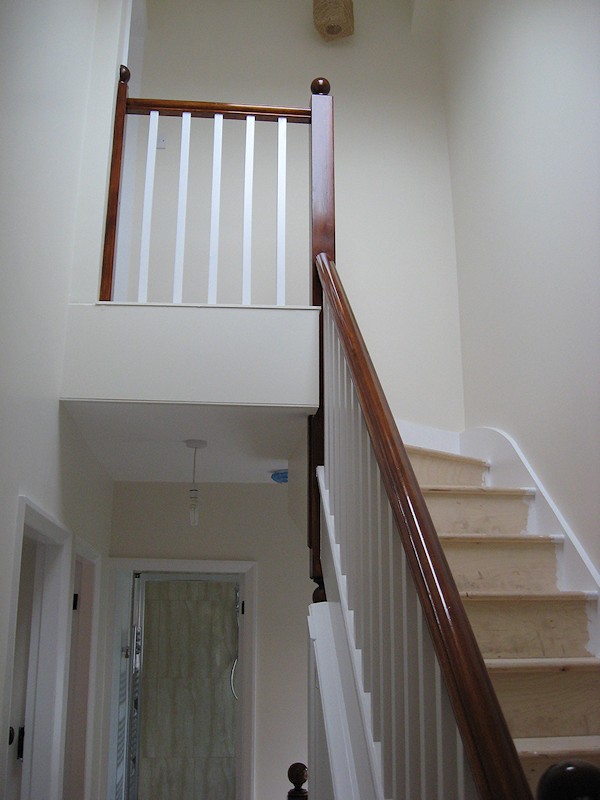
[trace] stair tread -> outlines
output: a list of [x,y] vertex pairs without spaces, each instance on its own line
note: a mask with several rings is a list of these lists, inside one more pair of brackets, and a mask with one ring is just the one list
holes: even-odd
[[499,591],[491,592],[479,590],[469,590],[460,592],[461,597],[466,599],[481,600],[489,600],[526,601],[537,601],[542,602],[553,601],[559,599],[566,601],[576,601],[588,599],[594,599],[598,596],[593,592],[562,591],[558,590],[554,592],[534,592],[530,593],[507,591]]
[[575,753],[589,753],[600,752],[600,736],[596,735],[580,735],[576,736],[544,737],[529,737],[515,738],[515,745],[520,756],[543,754],[565,754],[570,752]]
[[471,543],[480,542],[488,544],[492,543],[505,545],[512,544],[532,544],[536,545],[559,544],[564,543],[564,536],[559,534],[553,534],[547,535],[522,533],[524,534],[502,534],[468,533],[439,533],[437,537],[445,542],[450,542]]
[[463,496],[493,496],[497,497],[508,496],[523,497],[535,495],[535,489],[530,487],[494,487],[467,485],[463,486],[445,485],[424,485],[420,487],[423,494],[440,495],[450,495],[457,494]]
[[495,672],[526,671],[532,672],[549,671],[565,672],[572,670],[600,670],[600,659],[593,656],[585,657],[511,658],[485,658],[485,664],[488,669]]
[[405,448],[408,454],[412,454],[426,456],[443,460],[455,461],[459,463],[470,464],[479,466],[483,469],[488,469],[490,465],[488,461],[474,457],[453,453],[427,448],[421,447],[414,445],[406,445]]

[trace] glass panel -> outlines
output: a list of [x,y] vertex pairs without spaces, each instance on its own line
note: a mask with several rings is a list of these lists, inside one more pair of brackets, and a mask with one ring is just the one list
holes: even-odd
[[232,681],[232,672],[238,653],[238,634],[239,592],[237,584],[227,581],[191,579],[146,580],[143,603],[138,792],[137,800],[194,800],[235,800],[235,784],[236,700],[231,687],[239,694],[240,689]]

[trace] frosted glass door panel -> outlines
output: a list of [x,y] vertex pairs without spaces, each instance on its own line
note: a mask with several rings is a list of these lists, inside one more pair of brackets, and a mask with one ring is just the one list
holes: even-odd
[[236,701],[231,688],[231,674],[238,650],[237,587],[233,582],[197,579],[181,580],[149,580],[145,583],[142,673],[140,707],[140,739],[138,788],[138,800],[235,800],[235,783]]

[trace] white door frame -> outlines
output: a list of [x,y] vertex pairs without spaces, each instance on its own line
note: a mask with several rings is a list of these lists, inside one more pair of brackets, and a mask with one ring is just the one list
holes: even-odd
[[[25,740],[21,789],[21,800],[35,800],[42,797],[52,800],[62,800],[63,769],[70,646],[73,540],[69,530],[24,495],[18,498],[17,530],[14,574],[19,576],[23,538],[29,538],[37,544],[29,663],[27,681],[25,719]],[[18,601],[19,581],[15,579],[11,604],[11,640],[12,652],[9,656],[9,664],[14,660],[14,639]],[[8,682],[12,685],[12,668]],[[14,756],[11,748],[8,758]]]
[[130,625],[131,590],[134,573],[151,572],[203,574],[239,574],[241,598],[246,606],[240,633],[240,651],[243,655],[237,674],[241,691],[240,696],[242,721],[240,756],[237,761],[236,796],[239,800],[255,800],[255,774],[256,646],[256,562],[242,561],[213,561],[170,559],[111,558],[110,562],[114,603],[113,613],[114,625],[112,654],[112,686],[110,724],[110,740],[107,800],[115,800],[114,790],[117,766],[116,759],[118,731],[119,679],[123,642],[124,624]]

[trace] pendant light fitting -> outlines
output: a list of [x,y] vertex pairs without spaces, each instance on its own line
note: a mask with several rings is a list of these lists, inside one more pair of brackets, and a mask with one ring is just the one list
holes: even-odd
[[191,526],[198,526],[199,522],[199,512],[198,489],[196,482],[196,460],[197,450],[207,447],[207,441],[200,439],[186,439],[184,442],[188,448],[192,448],[194,452],[193,459],[192,486],[189,490],[189,518]]

